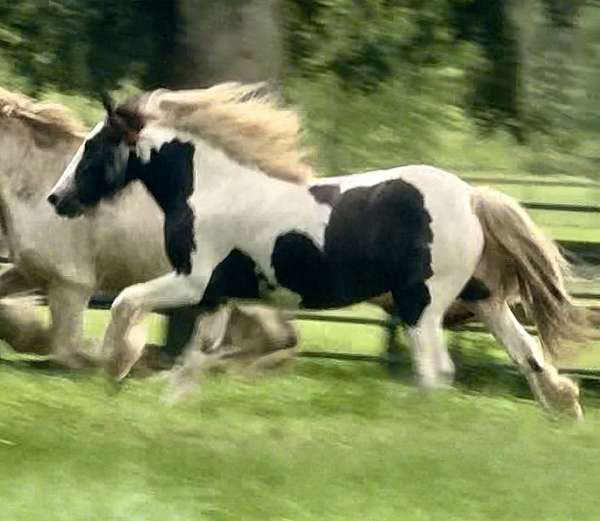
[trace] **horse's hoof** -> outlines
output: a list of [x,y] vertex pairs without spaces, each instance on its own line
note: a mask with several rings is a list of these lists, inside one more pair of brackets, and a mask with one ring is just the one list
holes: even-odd
[[455,370],[445,370],[439,372],[438,378],[439,382],[439,387],[437,388],[444,389],[449,389],[453,387],[455,379]]
[[558,395],[556,398],[556,405],[564,415],[566,415],[577,421],[583,421],[584,418],[583,409],[580,404],[579,400],[580,392],[578,385],[568,377],[560,375],[556,379],[556,383],[558,391]]
[[120,382],[126,378],[137,361],[138,361],[140,354],[134,352],[129,350],[115,353],[108,361],[105,367],[107,375],[116,382]]
[[582,422],[584,419],[584,415],[583,410],[580,404],[578,403],[577,403],[572,406],[570,413],[570,416],[574,418],[575,421]]

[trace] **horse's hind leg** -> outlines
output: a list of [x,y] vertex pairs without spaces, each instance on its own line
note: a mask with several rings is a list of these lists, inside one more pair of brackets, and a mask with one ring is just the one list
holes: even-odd
[[417,325],[408,329],[407,332],[417,375],[419,382],[422,387],[431,389],[443,387],[453,380],[454,368],[453,364],[447,352],[443,337],[442,324],[442,316],[427,310],[422,316]]
[[555,411],[564,412],[578,419],[583,419],[582,409],[579,403],[579,390],[575,383],[563,376],[559,375],[555,367],[545,358],[541,347],[537,341],[529,335],[513,314],[506,301],[499,301],[491,299],[474,304],[478,314],[500,344],[504,346],[509,355],[518,366],[520,370],[526,377],[534,395],[545,409]]
[[200,374],[207,370],[218,362],[222,355],[218,353],[215,354],[205,353],[196,345],[189,345],[183,355],[183,359],[171,372],[169,376],[169,386],[162,400],[168,403],[175,403],[191,395],[197,386],[198,378]]
[[50,339],[50,331],[48,327],[40,318],[35,305],[26,299],[17,299],[12,300],[6,299],[0,301],[0,339],[10,345],[14,351],[21,353],[26,353],[42,355],[48,355],[51,346]]
[[407,326],[407,333],[415,370],[419,383],[422,387],[432,389],[446,386],[452,381],[454,374],[454,365],[449,354],[444,340],[442,327],[443,315],[447,306],[453,300],[454,295],[439,297],[430,294],[430,289],[424,284],[422,284],[401,292],[395,290],[394,297],[396,304],[396,314]]
[[13,266],[9,268],[0,274],[0,298],[4,298],[8,296],[20,293],[30,292],[38,288],[33,283],[23,276],[19,270]]
[[[50,351],[50,334],[49,329],[38,316],[34,305],[26,299],[11,301],[0,301],[0,338],[11,346],[16,352],[38,354],[44,355]],[[10,267],[0,275],[0,299],[19,294],[31,292],[37,288],[14,267]]]

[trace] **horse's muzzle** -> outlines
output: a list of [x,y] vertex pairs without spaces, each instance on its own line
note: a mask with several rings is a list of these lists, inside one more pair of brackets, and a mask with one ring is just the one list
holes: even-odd
[[62,196],[52,192],[47,198],[48,203],[53,206],[57,214],[64,217],[73,218],[82,215],[84,209],[80,202],[76,198],[67,196]]

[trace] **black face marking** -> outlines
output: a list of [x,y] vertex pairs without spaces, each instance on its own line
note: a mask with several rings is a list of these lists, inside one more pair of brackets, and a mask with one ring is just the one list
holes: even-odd
[[128,173],[128,161],[131,149],[137,141],[139,134],[145,124],[145,118],[136,108],[134,102],[117,106],[106,96],[102,99],[108,116],[98,131],[84,142],[82,154],[75,168],[72,181],[67,186],[55,191],[48,196],[48,202],[54,206],[57,213],[69,217],[75,217],[94,207],[102,200],[112,197],[133,179]]
[[88,208],[96,205],[102,200],[112,197],[121,189],[132,180],[127,174],[128,151],[127,146],[121,143],[119,139],[106,125],[103,129],[85,143],[83,155],[76,169],[74,179],[79,202],[83,207]]
[[147,163],[143,163],[133,155],[128,170],[130,175],[141,180],[147,188],[163,211],[165,216],[164,230],[166,250],[167,255],[171,264],[177,273],[190,274],[192,269],[191,254],[196,248],[194,233],[194,215],[188,201],[194,189],[194,172],[193,168],[194,146],[190,143],[184,143],[178,140],[174,140],[161,146],[159,150],[152,150],[150,159]]
[[394,295],[397,314],[408,325],[415,325],[423,310],[431,300],[425,281],[432,275],[430,246],[433,236],[430,227],[431,218],[425,208],[422,194],[413,186],[401,180],[392,180],[370,187],[354,188],[337,196],[326,230],[323,252],[309,238],[298,232],[287,233],[277,239],[271,261],[278,282],[301,295],[303,306],[317,308],[346,305],[368,299],[389,291]]
[[491,293],[488,287],[479,279],[472,277],[467,283],[461,292],[458,297],[462,300],[468,302],[473,302],[486,299],[490,297]]
[[341,190],[339,186],[334,184],[328,185],[314,185],[309,188],[310,193],[311,193],[316,201],[322,204],[327,204],[330,206],[334,206],[334,205],[341,193]]
[[49,195],[48,202],[54,206],[57,213],[62,216],[73,217],[83,214],[87,210],[96,206],[101,200],[110,198],[134,179],[128,175],[127,165],[130,152],[128,146],[123,143],[115,133],[115,130],[105,124],[100,131],[84,143],[82,155],[75,169],[71,185]]

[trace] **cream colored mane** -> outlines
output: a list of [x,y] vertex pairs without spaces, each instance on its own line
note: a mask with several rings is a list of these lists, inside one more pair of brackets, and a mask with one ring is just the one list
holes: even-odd
[[22,120],[27,123],[45,127],[49,130],[66,134],[81,138],[85,137],[86,132],[82,123],[74,117],[72,113],[65,107],[56,103],[42,102],[38,102],[22,94],[6,90],[0,87],[0,120],[4,118],[16,118]]
[[155,118],[160,124],[196,135],[216,147],[221,149],[241,164],[257,167],[269,176],[296,183],[304,183],[314,175],[313,169],[305,162],[306,152],[299,143],[301,127],[298,115],[293,110],[283,109],[273,96],[261,91],[262,84],[244,85],[237,83],[224,83],[205,89],[171,91],[161,89],[148,94],[140,99],[137,109]]

